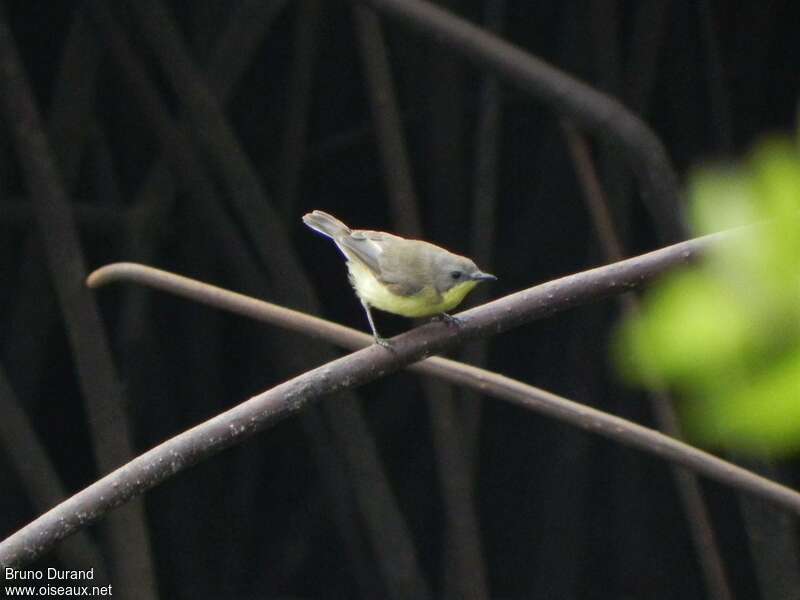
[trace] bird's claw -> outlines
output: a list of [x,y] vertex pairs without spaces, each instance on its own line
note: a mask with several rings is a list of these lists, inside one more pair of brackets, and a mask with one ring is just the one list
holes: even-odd
[[379,336],[374,336],[374,340],[376,344],[380,346],[389,350],[394,350],[392,343],[386,338]]
[[460,318],[450,315],[446,313],[442,313],[434,317],[438,320],[444,323],[449,326],[460,326],[464,323]]

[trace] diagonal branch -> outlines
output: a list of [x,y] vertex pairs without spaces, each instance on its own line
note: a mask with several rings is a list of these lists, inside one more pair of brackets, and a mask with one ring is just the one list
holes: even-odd
[[[709,591],[719,600],[730,600],[732,596],[718,544],[714,532],[709,511],[702,493],[699,480],[691,472],[679,467],[672,467],[672,475],[685,511],[692,537]],[[561,123],[583,193],[584,199],[604,253],[607,260],[620,260],[623,256],[623,245],[613,221],[606,196],[598,178],[587,140],[567,122]],[[672,397],[662,382],[653,377],[648,383],[648,398],[659,429],[674,438],[682,438],[682,433]],[[627,294],[618,298],[624,314],[629,315],[638,313],[641,307],[635,294]]]
[[[444,569],[443,596],[478,600],[489,596],[485,565],[472,483],[453,396],[453,387],[426,378],[422,388],[428,406],[445,516]],[[353,15],[376,133],[393,222],[397,231],[408,237],[423,239],[421,216],[399,110],[386,41],[380,21],[372,9],[355,4]]]
[[[27,414],[13,390],[4,367],[0,364],[0,444],[18,474],[22,487],[36,510],[47,510],[67,496],[67,492],[45,447],[39,438]],[[88,533],[80,532],[57,550],[59,559],[69,568],[80,569],[94,568],[100,581],[106,581],[107,577],[102,554]]]
[[293,215],[296,210],[296,202],[302,190],[301,177],[307,150],[307,141],[314,86],[315,69],[319,50],[321,33],[320,31],[325,4],[319,0],[302,0],[297,7],[298,11],[294,34],[294,51],[288,88],[287,112],[281,146],[281,172],[278,196],[285,216]]
[[[709,245],[722,243],[734,234],[727,232],[687,241],[627,260],[586,271],[527,289],[460,314],[462,325],[458,330],[439,323],[422,326],[392,339],[393,351],[373,345],[304,373],[166,441],[109,474],[27,525],[0,544],[0,566],[8,566],[34,560],[59,540],[92,523],[111,510],[199,462],[300,411],[319,397],[363,384],[477,337],[499,333],[539,318],[641,286],[674,267],[690,260]],[[800,514],[800,493],[660,433],[500,375],[443,359],[432,359],[422,364],[462,385],[470,385],[514,403],[683,466]],[[241,314],[258,315],[260,302],[212,287],[207,302],[220,304],[234,300]],[[304,330],[303,317],[287,309],[276,307],[286,319],[288,329]],[[319,320],[317,335],[336,330],[341,337],[346,328]],[[94,275],[89,284],[98,284],[102,276]],[[189,288],[204,284],[183,280]]]
[[[502,135],[502,92],[499,81],[488,74],[481,82],[477,120],[475,128],[475,144],[473,184],[473,201],[471,219],[471,258],[490,272],[494,272],[494,250],[497,239],[497,216],[499,179],[500,143]],[[466,391],[461,400],[464,444],[467,454],[466,460],[471,470],[472,477],[476,476],[479,438],[482,416],[482,405],[480,396]],[[506,11],[506,0],[491,0],[485,4],[484,15],[485,27],[490,31],[497,33],[502,27]],[[488,362],[489,344],[483,340],[467,347],[461,358],[472,365],[483,366]],[[479,287],[471,293],[472,303],[481,304],[489,300],[489,287]]]
[[417,237],[422,236],[422,224],[418,200],[411,168],[411,162],[406,145],[394,81],[391,70],[387,45],[380,21],[372,10],[356,4],[353,10],[354,26],[358,41],[369,98],[389,201],[390,212],[395,228],[401,235]]
[[[161,2],[153,0],[131,3],[141,21],[142,28],[187,112],[187,122],[197,124],[191,131],[231,193],[232,206],[260,263],[248,252],[243,241],[232,231],[233,223],[215,200],[213,183],[203,169],[184,129],[175,125],[146,74],[143,64],[133,52],[113,13],[103,0],[94,0],[92,4],[94,17],[148,114],[152,118],[175,170],[197,197],[199,209],[213,225],[214,235],[221,235],[223,227],[228,231],[223,240],[231,254],[240,254],[233,261],[237,269],[255,274],[244,279],[263,284],[261,266],[280,284],[273,287],[272,294],[280,300],[314,311],[317,303],[313,289],[291,246],[287,232],[251,162],[244,152],[202,73],[191,56],[177,26]],[[392,593],[400,597],[429,597],[429,592],[410,533],[381,463],[375,445],[354,398],[350,397],[347,402],[333,408],[328,403],[322,407],[331,421],[331,430],[358,477],[354,477],[356,499],[375,549],[381,571]],[[311,360],[315,365],[331,358],[330,349],[320,345],[288,351],[280,360],[297,364]],[[286,346],[296,342],[287,339]]]

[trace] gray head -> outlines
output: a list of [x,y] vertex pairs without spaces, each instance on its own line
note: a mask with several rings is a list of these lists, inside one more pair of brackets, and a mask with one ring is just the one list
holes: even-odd
[[495,276],[481,271],[473,261],[468,258],[447,252],[442,252],[436,256],[434,268],[434,285],[439,293],[444,293],[453,288],[465,282],[478,282],[488,280],[497,280]]

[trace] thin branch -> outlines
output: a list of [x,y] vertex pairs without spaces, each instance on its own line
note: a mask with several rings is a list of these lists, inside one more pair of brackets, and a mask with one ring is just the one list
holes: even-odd
[[[658,66],[668,29],[672,0],[644,0],[636,3],[630,42],[625,66],[616,66],[615,70],[623,72],[616,91],[629,108],[642,118],[646,118],[659,71]],[[604,143],[598,146],[602,178],[618,235],[621,240],[631,239],[632,235],[631,228],[633,191],[636,184],[633,174],[625,168],[624,160],[617,149],[610,144]],[[662,231],[657,234],[663,236],[669,233]]]
[[[375,136],[374,123],[370,121],[355,125],[341,132],[328,135],[310,146],[308,154],[308,159],[311,163],[326,162],[342,152],[360,146],[365,146],[371,143]],[[407,109],[400,113],[401,124],[406,127],[419,120],[419,111]]]
[[[288,0],[245,0],[236,9],[227,22],[226,27],[216,42],[208,65],[207,74],[209,83],[214,89],[219,102],[224,106],[230,98],[233,90],[245,71],[264,36]],[[169,155],[167,151],[157,160],[146,177],[142,190],[137,196],[136,205],[148,202],[148,198],[168,196],[172,194],[172,178],[168,172]],[[120,62],[130,64],[134,61],[127,47],[117,50]],[[146,83],[142,77],[138,77],[139,83]]]
[[[129,3],[173,88],[180,100],[190,122],[194,125],[189,131],[231,193],[232,206],[259,255],[262,264],[281,282],[301,285],[291,281],[301,271],[299,261],[290,253],[291,243],[279,216],[249,157],[245,153],[217,99],[211,92],[206,78],[192,58],[184,41],[179,34],[177,26],[159,0],[139,0]],[[104,31],[123,33],[103,2],[94,1],[95,15],[102,20]],[[269,239],[270,243],[264,244],[263,239]]]
[[[796,524],[789,515],[775,511],[773,507],[758,498],[745,496],[740,496],[739,501],[741,513],[749,543],[749,549],[753,558],[755,574],[758,585],[758,596],[764,600],[780,600],[800,597],[800,572],[798,568],[798,547],[795,531]],[[756,460],[744,460],[745,466],[755,472],[774,475],[779,471],[775,465]]]
[[618,96],[621,78],[620,57],[620,28],[619,24],[621,8],[619,0],[591,0],[587,3],[589,48],[588,58],[593,71],[592,80],[599,89],[613,96]]
[[[233,204],[263,264],[281,285],[275,287],[276,295],[298,305],[315,308],[314,292],[296,256],[292,251],[287,232],[251,162],[239,143],[233,130],[207,84],[206,79],[193,60],[173,21],[159,0],[138,0],[130,5],[138,17],[143,31],[186,110],[188,118],[196,125],[191,131],[230,191]],[[364,424],[349,436],[339,436],[338,441],[345,446],[345,456],[356,464],[357,472],[370,474],[370,485],[366,486],[356,480],[356,491],[372,536],[376,537],[374,546],[390,588],[402,597],[424,597],[428,595],[427,585],[418,563],[411,537],[375,449],[374,441],[365,437],[370,432]],[[362,417],[352,398],[351,406],[344,408],[350,423],[360,422]],[[382,544],[385,539],[392,539],[392,545]],[[334,433],[341,432],[343,428],[333,428]],[[357,444],[361,452],[349,447]],[[329,418],[339,418],[334,411]]]
[[[273,22],[286,5],[287,0],[243,0],[234,10],[227,21],[223,30],[214,42],[207,70],[208,78],[223,106],[230,99],[233,90],[252,60],[253,56]],[[127,251],[126,256],[145,257],[139,262],[151,262],[145,258],[153,255],[162,234],[162,228],[154,226],[170,213],[176,201],[175,182],[169,170],[169,157],[162,155],[156,160],[145,178],[130,213]],[[126,297],[122,310],[122,339],[131,341],[143,331],[142,321],[145,317],[147,299],[142,288],[138,288]],[[213,192],[210,185],[205,185],[202,193],[213,203]],[[145,84],[141,76],[138,83]],[[124,343],[122,347],[127,348],[130,344]],[[127,63],[133,62],[128,58]]]
[[[361,598],[371,598],[400,593],[391,576],[387,577],[385,573],[385,564],[393,557],[372,549],[370,536],[364,534],[361,521],[366,519],[371,530],[384,534],[388,530],[384,527],[376,527],[368,520],[384,518],[384,500],[380,494],[365,494],[358,488],[366,488],[375,481],[369,477],[374,471],[374,467],[365,469],[360,468],[366,457],[379,456],[374,447],[374,439],[369,431],[363,431],[366,421],[358,409],[358,402],[345,397],[343,402],[335,402],[337,411],[333,419],[333,411],[315,410],[304,411],[304,416],[301,422],[305,434],[313,442],[310,446],[317,464],[327,502],[333,507],[333,518],[344,545],[345,558],[357,584]],[[375,570],[375,561],[372,555],[377,552],[379,568]],[[345,436],[351,438],[352,443],[348,444],[342,441]],[[402,577],[404,573],[398,573],[394,577]],[[384,483],[379,481],[376,486],[381,487]],[[367,443],[373,447],[363,449]],[[364,509],[365,502],[371,504]]]
[[369,94],[370,105],[389,196],[392,219],[397,231],[406,236],[421,236],[422,226],[409,158],[403,134],[403,130],[387,48],[381,24],[373,10],[355,4],[353,10],[354,22]]
[[423,382],[431,423],[433,441],[436,457],[438,478],[444,505],[444,522],[446,526],[443,553],[443,573],[442,596],[446,598],[477,599],[490,598],[475,492],[476,486],[472,477],[464,444],[463,429],[455,398],[455,387],[442,381],[426,378]]
[[[444,552],[444,597],[485,598],[489,596],[473,490],[451,387],[435,381],[424,380],[423,390],[429,413],[446,521]],[[387,46],[380,21],[372,9],[355,4],[353,9],[354,25],[360,48],[373,120],[375,124],[392,218],[396,230],[409,237],[423,238],[422,221],[396,95]]]
[[[467,99],[467,66],[456,53],[450,51],[447,44],[440,44],[437,40],[419,57],[424,57],[406,77],[411,82],[419,82],[412,88],[416,104],[422,112],[422,128],[415,130],[424,134],[424,143],[421,147],[428,166],[426,170],[426,195],[430,200],[427,214],[431,229],[437,233],[438,240],[449,247],[456,247],[464,241],[461,232],[466,231],[469,215],[469,203],[464,201],[468,194],[466,115]],[[461,3],[454,0],[439,0],[438,5],[451,7]],[[394,25],[390,19],[384,19],[390,25]]]
[[595,168],[588,144],[582,135],[567,121],[561,121],[561,127],[569,149],[577,176],[583,190],[583,198],[591,218],[595,232],[600,243],[605,259],[611,261],[618,261],[623,259],[625,255],[621,241],[616,232],[610,208]]
[[289,0],[243,0],[230,8],[232,12],[222,33],[214,44],[214,49],[208,65],[209,80],[214,84],[218,99],[227,99],[235,85],[252,60],[253,55],[263,41],[265,35],[275,20],[280,14]]
[[[4,8],[0,5],[0,89],[5,117],[11,131],[25,180],[32,198],[49,268],[64,319],[88,414],[96,462],[101,472],[107,472],[129,460],[133,453],[121,389],[108,346],[108,341],[93,298],[82,284],[86,269],[77,229],[49,142],[6,17]],[[156,598],[157,592],[143,504],[135,501],[109,521],[111,559],[109,567],[119,587],[142,598]]]
[[[0,364],[0,444],[4,447],[10,462],[17,472],[25,492],[37,511],[46,511],[67,497],[67,493],[47,452],[12,387],[4,368]],[[86,532],[81,531],[57,549],[58,556],[67,567],[73,569],[83,569],[94,568],[100,582],[108,579],[105,569],[105,562],[96,544]]]
[[[329,424],[336,449],[342,454],[356,500],[356,505],[364,522],[368,544],[386,590],[385,597],[400,600],[407,598],[419,598],[423,600],[432,597],[427,580],[422,576],[415,547],[396,497],[389,488],[389,479],[374,437],[358,403],[353,396],[346,402],[331,402],[323,412]],[[320,451],[330,451],[323,446]],[[389,549],[380,546],[394,546]]]
[[[29,232],[26,239],[18,293],[19,300],[10,316],[11,328],[4,341],[9,371],[26,382],[19,389],[37,389],[33,381],[38,375],[46,350],[46,336],[56,322],[57,313],[55,300],[49,290],[44,271],[40,268],[38,255],[39,239],[33,223],[35,218],[34,209],[29,198],[9,198],[6,194],[1,218],[3,225],[22,226]],[[49,137],[53,151],[58,157],[62,180],[67,191],[71,190],[78,175],[78,169],[86,146],[85,141],[93,107],[98,53],[92,45],[94,41],[86,38],[86,18],[84,8],[78,7],[65,42],[54,88],[48,124]],[[124,212],[99,206],[72,202],[73,211],[79,227],[102,233],[118,232],[122,226]],[[3,160],[4,164],[11,165],[13,160]],[[10,177],[1,177],[7,182]]]
[[[493,335],[555,313],[642,286],[675,266],[686,263],[709,245],[720,243],[735,234],[725,232],[691,240],[620,262],[575,274],[521,291],[459,314],[462,324],[456,329],[440,323],[427,324],[392,339],[392,350],[373,345],[323,365],[264,392],[168,440],[81,491],[0,543],[0,566],[10,566],[35,559],[67,535],[98,520],[105,513],[193,465],[294,414],[322,396],[364,384],[418,361],[481,336]],[[450,373],[451,381],[473,386],[522,406],[689,468],[721,482],[758,496],[800,515],[800,493],[660,433],[497,374],[459,363],[437,359],[422,367]],[[234,304],[240,314],[259,315],[260,301],[175,277],[182,284],[175,290],[200,289],[206,303]],[[304,330],[304,318],[289,309],[276,307],[288,329]],[[346,327],[319,322],[316,335],[329,330],[344,338]],[[103,277],[97,273],[90,277],[89,285],[98,285]],[[142,270],[131,264],[113,269],[119,271]]]
[[67,191],[72,191],[78,178],[81,161],[84,155],[93,117],[92,112],[95,102],[97,75],[101,57],[99,46],[95,37],[91,35],[91,26],[83,3],[79,3],[66,41],[58,74],[55,84],[53,100],[48,122],[48,128],[52,147],[57,159],[64,185]]
[[[787,520],[786,515],[777,514],[757,499],[741,497],[740,505],[760,592],[762,598],[784,598],[797,597],[800,586],[798,575],[798,546],[795,528]],[[734,147],[734,133],[731,104],[726,85],[722,51],[716,28],[712,3],[708,0],[703,0],[697,3],[703,45],[710,119],[716,143],[716,150],[724,154],[732,153]],[[749,465],[755,471],[769,475],[777,470],[774,466],[764,463]]]
[[616,100],[577,80],[515,46],[444,10],[422,0],[362,0],[380,12],[405,23],[430,36],[450,50],[459,52],[475,63],[547,104],[555,110],[591,130],[611,140],[620,146],[641,186],[644,199],[653,219],[669,241],[685,237],[684,227],[679,217],[681,205],[678,180],[663,144],[645,123]]
[[[475,138],[474,184],[473,205],[471,220],[471,257],[484,269],[494,273],[493,265],[497,218],[498,165],[499,161],[502,112],[502,92],[499,81],[488,74],[481,83]],[[461,400],[462,408],[463,436],[467,463],[474,478],[476,474],[482,407],[480,395],[466,390]],[[484,20],[486,29],[497,34],[502,28],[506,10],[506,0],[490,0],[486,3]],[[464,361],[477,366],[485,366],[488,357],[489,345],[486,340],[480,340],[466,348],[462,356]],[[479,286],[472,294],[472,300],[476,305],[489,301],[489,286]]]
[[94,180],[94,187],[98,198],[102,199],[104,206],[124,211],[124,202],[111,145],[104,127],[98,121],[94,121],[89,141],[90,149],[91,169]]
[[[106,206],[72,200],[71,204],[72,210],[79,229],[83,228],[96,234],[99,233],[104,235],[117,234],[123,229],[128,212],[119,206]],[[0,222],[5,227],[18,227],[28,229],[34,222],[36,217],[34,208],[28,198],[22,197],[7,197],[3,199],[4,204]]]
[[[695,548],[703,573],[706,585],[711,595],[718,600],[731,600],[732,594],[721,554],[716,540],[710,515],[697,478],[684,468],[673,466],[671,471],[683,505]],[[615,229],[607,199],[600,184],[587,141],[568,123],[562,121],[562,126],[578,177],[584,192],[583,196],[607,260],[622,260],[624,249]],[[683,438],[673,400],[664,383],[652,377],[647,386],[649,390],[648,399],[660,431],[678,439]],[[639,312],[640,307],[637,297],[631,293],[617,297],[624,313],[629,316]]]
[[20,390],[24,390],[27,398],[35,399],[41,397],[41,390],[47,386],[40,375],[44,372],[52,329],[57,322],[58,308],[44,263],[43,249],[33,227],[31,233],[21,245],[22,257],[18,272],[17,298],[13,306],[8,309],[9,324],[5,331],[2,342],[2,354],[5,358],[6,369],[13,375],[15,384]]
[[[213,46],[207,69],[207,76],[221,104],[226,104],[271,25],[286,5],[287,0],[243,0],[234,10]],[[153,225],[170,213],[175,202],[175,181],[169,169],[170,150],[164,149],[164,154],[155,161],[137,195],[129,221],[128,256],[150,257],[155,251],[161,229]],[[143,330],[142,323],[146,309],[146,298],[142,289],[136,289],[126,298],[122,311],[122,338],[130,341]],[[198,183],[190,181],[187,187],[192,187],[206,208],[216,213],[208,219],[215,222],[214,232],[224,228],[219,219],[227,214],[212,207],[216,202],[212,184],[201,175],[193,177]],[[134,65],[134,69],[123,69],[133,79],[132,86],[143,96],[150,83],[126,44],[116,43],[118,60],[125,66]],[[166,122],[166,111],[159,111],[157,99],[154,94],[147,94],[146,104],[151,119],[162,123],[156,128],[163,132],[164,139],[170,139],[169,126]],[[181,148],[177,153],[187,165],[179,167],[176,172],[184,174],[184,183],[190,171],[184,170],[190,165],[199,172],[199,166]],[[234,264],[241,264],[240,260],[234,259]]]
[[642,115],[646,114],[659,71],[657,67],[668,29],[672,0],[646,0],[637,4],[632,35],[630,56],[625,67],[625,85],[622,93],[628,105],[638,114]]
[[325,5],[319,0],[302,0],[298,6],[294,36],[293,60],[288,91],[287,114],[282,143],[279,197],[284,215],[289,216],[294,214],[302,170],[307,148],[307,134],[314,79],[314,70],[317,60],[320,22]]
[[[260,291],[264,286],[263,266],[270,270],[274,280],[281,283],[272,288],[273,296],[312,311],[318,309],[314,293],[299,261],[292,251],[288,235],[247,158],[242,156],[236,139],[176,32],[176,27],[162,7],[156,12],[142,14],[143,19],[157,18],[158,24],[148,21],[155,39],[161,31],[170,34],[166,40],[153,39],[164,53],[164,64],[175,80],[185,83],[191,93],[177,85],[176,93],[187,94],[186,104],[196,122],[208,118],[208,125],[221,135],[221,147],[210,139],[208,150],[215,152],[215,164],[223,170],[222,176],[229,182],[234,207],[247,231],[248,241],[260,259],[259,264],[241,238],[231,218],[219,205],[213,182],[202,167],[200,161],[183,128],[176,126],[159,96],[141,61],[134,53],[125,34],[104,1],[94,0],[92,4],[94,18],[127,79],[133,94],[137,97],[158,135],[175,174],[197,199],[195,212],[207,223],[213,223],[208,232],[221,246],[230,265],[241,274],[241,279]],[[366,519],[377,557],[383,564],[388,586],[411,597],[427,596],[427,586],[418,563],[413,542],[387,478],[383,472],[370,472],[370,488],[355,481],[356,495]],[[330,350],[321,345],[285,352],[285,360],[330,360]],[[355,470],[366,469],[377,463],[371,461],[367,464],[351,465]],[[350,437],[336,438],[339,444],[356,443]],[[336,418],[336,412],[325,405],[329,418]],[[375,498],[380,498],[380,512],[368,512],[378,504]],[[237,155],[232,160],[226,154],[229,149]],[[355,405],[355,398],[345,396],[345,400]],[[347,451],[343,455],[352,457],[357,454]],[[391,538],[392,544],[382,543]]]
[[726,74],[723,62],[723,54],[720,41],[717,32],[713,6],[711,0],[700,0],[696,5],[701,33],[701,38],[705,55],[705,78],[709,103],[709,115],[713,134],[716,139],[717,150],[727,154],[734,150],[733,127],[731,104],[727,90]]

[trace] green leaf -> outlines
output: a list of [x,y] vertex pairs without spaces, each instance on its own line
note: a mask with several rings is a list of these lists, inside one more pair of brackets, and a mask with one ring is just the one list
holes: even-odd
[[695,437],[707,443],[725,446],[755,454],[774,456],[792,453],[800,450],[800,350],[795,350],[786,356],[778,363],[764,370],[750,381],[733,389],[721,390],[717,395],[687,403],[685,418]]
[[791,142],[772,139],[758,145],[746,165],[708,168],[695,171],[690,178],[689,220],[697,235],[754,224],[728,241],[713,248],[701,263],[666,277],[644,295],[641,312],[622,323],[614,339],[613,354],[622,376],[640,385],[665,384],[684,394],[685,429],[702,441],[762,454],[779,454],[800,450],[800,154]]

